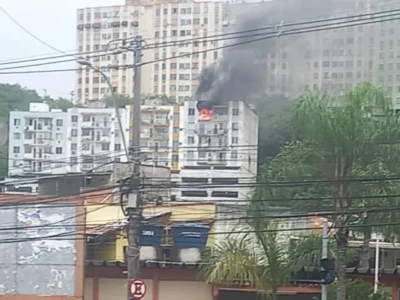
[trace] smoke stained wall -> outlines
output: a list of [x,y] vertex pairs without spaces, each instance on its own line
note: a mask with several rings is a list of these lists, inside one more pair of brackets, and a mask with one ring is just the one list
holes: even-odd
[[[305,67],[304,63],[306,56],[310,55],[311,47],[315,34],[302,34],[278,37],[273,33],[280,29],[275,28],[232,35],[233,39],[219,41],[219,46],[240,43],[245,44],[226,48],[222,52],[222,56],[217,63],[203,69],[199,78],[199,84],[194,99],[208,101],[213,105],[226,103],[230,101],[246,101],[253,102],[263,96],[269,87],[272,91],[275,86],[284,85],[289,86],[307,80],[307,78],[299,78],[287,80],[284,74],[289,74],[294,71],[301,74],[301,69]],[[348,8],[348,0],[277,0],[253,4],[236,4],[230,5],[228,14],[230,22],[226,32],[234,32],[258,29],[283,23],[289,23],[316,19],[327,18],[340,12],[352,13]],[[250,35],[264,33],[273,37],[261,41],[249,42],[263,37]],[[274,61],[278,62],[285,55],[287,63],[283,64],[274,64]],[[288,29],[302,27],[308,25],[300,25],[295,27],[284,27]]]

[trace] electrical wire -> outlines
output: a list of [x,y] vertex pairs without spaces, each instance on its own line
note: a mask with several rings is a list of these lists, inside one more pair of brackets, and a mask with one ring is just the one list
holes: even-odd
[[[237,43],[230,44],[204,50],[192,52],[188,54],[187,53],[180,55],[169,57],[148,61],[142,62],[141,65],[145,65],[149,64],[187,56],[223,49],[242,45],[267,39],[276,38],[278,33],[279,33],[279,36],[283,36],[290,35],[306,33],[324,31],[334,29],[338,29],[342,28],[366,25],[392,21],[400,19],[400,17],[388,19],[364,22],[352,21],[346,23],[350,24],[344,24],[340,26],[331,25],[326,27],[320,26],[311,30],[304,30],[304,28],[300,28],[285,32],[277,33],[272,35],[256,39],[249,40]],[[0,72],[0,74],[30,74],[37,73],[73,71],[79,71],[83,69],[61,69],[59,70],[39,70],[35,71],[13,72]],[[113,66],[114,69],[125,68],[131,68],[134,66],[128,65],[123,66]]]
[[54,47],[44,41],[31,32],[25,27],[20,23],[12,16],[2,7],[0,5],[0,10],[14,23],[25,32],[33,38],[42,44],[55,51],[63,54],[69,56],[74,56],[70,54],[69,54]]
[[256,42],[265,40],[275,38],[282,36],[290,36],[290,35],[324,31],[334,29],[338,29],[342,28],[373,24],[377,23],[381,23],[400,19],[400,15],[399,17],[385,20],[369,21],[370,22],[358,23],[346,24],[339,26],[331,26],[323,28],[323,27],[318,28],[310,30],[294,29],[290,31],[284,32],[278,32],[275,34],[267,36],[260,38],[234,43],[221,46],[210,49],[196,51],[188,54],[177,55],[169,57],[148,61],[143,62],[142,65],[145,65],[157,62],[160,62],[172,59],[188,56],[195,55],[212,51],[224,49],[243,45]]
[[[359,18],[370,17],[366,20],[377,18],[395,16],[399,14],[395,12],[400,12],[400,9],[393,10],[376,12],[363,14],[359,14],[342,17],[333,18],[327,19],[317,19],[299,22],[286,23],[247,30],[238,31],[221,34],[207,36],[188,39],[179,40],[171,42],[164,42],[146,45],[145,49],[152,48],[148,46],[157,45],[163,47],[167,47],[169,43],[185,43],[193,41],[204,41],[204,39],[219,37],[223,37],[227,36],[260,31],[272,29],[282,28],[295,26],[319,23],[326,23],[338,21],[342,20],[346,20],[346,21],[327,25],[336,25],[350,22],[361,21],[360,19],[356,20],[348,20],[354,18]],[[6,64],[10,64],[34,61],[46,59],[60,58],[73,55],[81,55],[93,53],[106,52],[103,50],[98,50],[94,51],[90,51],[72,54],[67,54],[50,57],[27,60],[15,61],[8,63],[7,62],[3,63],[0,62],[0,65]],[[245,35],[247,36],[230,37],[226,39],[235,39],[251,37],[253,35]],[[263,33],[260,35],[269,34],[278,34],[280,31],[276,32]],[[303,29],[313,28],[315,27],[307,27]],[[218,39],[214,41],[225,40],[223,39]],[[67,61],[73,61],[72,59]],[[389,15],[389,13],[393,13]]]
[[[309,232],[312,230],[322,230],[322,225],[320,228],[314,227],[312,228],[308,227],[286,228],[273,229],[255,230],[248,229],[248,230],[241,229],[229,231],[213,231],[206,233],[199,233],[200,235],[207,236],[214,236],[221,235],[230,236],[238,234],[263,233],[277,233],[301,231]],[[50,240],[60,238],[59,240],[72,240],[72,241],[81,240],[86,240],[86,236],[88,236],[76,231],[69,232],[45,236],[26,238],[0,239],[0,244],[15,243],[38,241],[49,239]],[[386,223],[359,224],[350,224],[346,226],[330,226],[329,229],[353,229],[357,228],[380,227],[385,227],[400,226],[400,222],[390,222]],[[85,235],[81,238],[75,238],[80,235]],[[156,235],[152,237],[157,237],[162,238]],[[240,226],[236,226],[237,229]],[[72,237],[69,239],[67,237]]]
[[[74,58],[72,59],[60,60],[56,61],[44,62],[26,65],[16,66],[1,68],[0,67],[0,71],[6,70],[10,70],[17,69],[34,67],[41,66],[56,64],[76,61],[80,58]],[[89,56],[86,58],[95,58],[103,56],[105,54],[98,54],[100,55],[95,55]]]
[[[347,24],[354,22],[366,21],[375,19],[380,18],[398,16],[400,12],[400,9],[387,11],[363,14],[359,14],[351,16],[328,19],[320,20],[314,20],[302,22],[298,22],[269,26],[247,30],[208,36],[205,38],[216,38],[224,37],[232,35],[262,31],[272,29],[279,29],[292,26],[313,24],[318,23],[324,23],[323,25],[319,25],[301,28],[302,29],[306,29],[321,28],[321,26]],[[149,44],[145,46],[150,49],[152,48],[148,46],[154,46],[155,48],[162,47],[174,46],[179,43],[186,43],[196,41],[203,42],[205,41],[210,42],[233,39],[238,39],[269,34],[281,35],[282,29],[274,32],[270,32],[248,35],[240,36],[236,36],[219,39],[211,40],[204,40],[205,37],[201,37],[167,42],[163,42],[155,44]],[[357,20],[348,20],[352,18],[357,18]],[[332,22],[336,22],[332,24],[325,24]],[[364,17],[369,17],[363,20]],[[341,20],[346,20],[338,23]],[[291,29],[294,30],[299,30],[297,29]]]
[[[28,62],[33,62],[47,60],[56,59],[66,57],[68,57],[72,55],[76,56],[81,55],[85,55],[89,54],[105,52],[104,50],[96,50],[96,51],[76,52],[70,55],[65,54],[63,55],[55,55],[46,57],[38,58],[30,58],[17,60],[5,61],[0,61],[0,66],[4,65],[8,65],[17,64]],[[77,60],[75,59],[71,59],[71,61]],[[103,53],[102,55],[98,55],[100,56],[104,55]]]
[[[362,17],[378,14],[382,14],[394,12],[399,10],[389,10],[387,11],[378,11],[369,13],[344,16],[341,15],[349,13],[346,11],[338,12],[333,14],[315,17],[315,19],[309,20],[299,20],[295,22],[278,24],[260,28],[251,29],[249,32],[257,31],[265,29],[275,29],[279,27],[283,27],[315,23],[327,21],[331,20],[332,21],[349,18]],[[40,57],[56,54],[61,52],[57,50],[57,52],[45,54],[12,59],[6,60],[0,60],[0,65],[5,64],[12,63],[10,64],[26,62],[35,61],[30,59]],[[100,52],[101,50],[82,52],[77,52],[75,48],[71,50],[62,51],[62,53],[69,52],[76,52],[75,55],[81,55]],[[175,37],[176,36],[161,36],[163,37],[147,38],[147,40],[156,40]],[[65,54],[52,57],[44,58],[42,59],[46,59],[59,58],[69,56]],[[226,34],[236,34],[245,33],[249,31],[245,30],[243,31],[235,31]],[[212,35],[207,37],[217,37],[222,35]],[[331,18],[336,15],[336,16],[342,16],[338,18]],[[211,33],[222,31],[218,30],[216,31],[211,31]],[[126,41],[131,38],[123,39],[122,40]],[[393,1],[395,3],[397,2]]]

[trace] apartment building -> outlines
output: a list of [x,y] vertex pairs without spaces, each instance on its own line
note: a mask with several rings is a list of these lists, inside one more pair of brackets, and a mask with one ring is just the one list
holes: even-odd
[[[79,9],[77,13],[77,45],[80,52],[93,51],[100,51],[90,55],[89,59],[95,67],[99,68],[110,77],[114,92],[133,96],[133,68],[113,68],[118,65],[133,65],[133,53],[101,52],[107,49],[107,44],[114,39],[133,37],[140,34],[145,40],[148,46],[143,52],[142,62],[150,62],[142,67],[142,94],[174,96],[180,103],[189,99],[198,85],[198,76],[202,68],[217,61],[221,54],[219,50],[212,50],[223,44],[217,41],[211,42],[204,41],[200,42],[193,39],[221,33],[226,15],[225,4],[218,2],[197,2],[157,1],[145,2],[135,1],[123,6],[99,7]],[[98,73],[85,69],[76,73],[76,88],[77,102],[82,103],[99,100],[108,92],[108,86]],[[194,51],[199,53],[191,55]]]
[[257,173],[258,117],[251,107],[244,102],[231,102],[212,107],[212,118],[203,118],[197,110],[195,101],[186,101],[182,108],[181,122],[186,126],[180,130],[180,142],[179,157],[180,173],[177,179],[177,189],[170,191],[174,197],[184,201],[206,200],[236,202],[244,204],[252,188],[251,184],[255,182]]
[[[139,34],[139,10],[126,6],[112,6],[108,7],[98,7],[79,9],[77,13],[77,48],[83,57],[87,57],[94,67],[100,69],[108,76],[113,87],[114,92],[124,94],[132,95],[133,91],[133,72],[132,68],[124,68],[118,69],[114,66],[133,64],[133,56],[132,52],[118,53],[114,51],[116,44],[108,44],[111,40],[131,37]],[[84,68],[76,73],[76,89],[75,94],[77,103],[86,104],[91,101],[101,100],[103,96],[109,92],[109,86],[101,75],[93,70]],[[146,92],[145,84],[142,91]]]
[[49,110],[48,104],[40,103],[30,103],[28,112],[15,111],[10,112],[8,170],[9,176],[17,175],[27,173],[45,172],[54,173],[65,173],[69,168],[70,160],[70,156],[67,150],[69,132],[68,131],[68,114],[59,110]]
[[[181,110],[179,105],[141,105],[141,132],[140,149],[143,161],[145,163],[157,166],[162,166],[169,167],[173,170],[179,170],[179,157],[178,153],[179,145],[180,111]],[[130,117],[129,120],[129,127],[134,126],[133,110],[133,106],[128,107]]]
[[126,161],[125,152],[123,148],[122,135],[129,139],[129,129],[127,125],[126,109],[119,110],[124,128],[123,133],[119,128],[115,109],[104,109],[72,108],[65,112],[58,110],[50,110],[48,105],[44,103],[31,103],[29,111],[18,111],[10,112],[10,125],[9,132],[10,136],[9,143],[9,176],[33,173],[41,173],[58,174],[70,172],[86,172],[100,167],[114,161]]
[[[286,29],[282,27],[282,34],[279,38],[261,43],[258,47],[264,47],[266,55],[259,62],[265,64],[266,74],[265,92],[269,95],[283,94],[292,98],[309,91],[325,91],[334,95],[339,95],[365,81],[370,81],[382,87],[393,98],[396,109],[400,107],[400,76],[396,74],[400,69],[400,41],[397,37],[400,30],[400,21],[391,16],[379,20],[371,20],[371,24],[359,26],[351,26],[323,31],[311,30],[307,33],[284,36]],[[285,23],[318,19],[338,18],[353,15],[395,10],[400,8],[400,3],[382,0],[335,1],[327,0],[323,5],[330,9],[319,9],[317,1],[314,9],[300,19],[300,12],[295,16],[289,13],[287,8],[291,6],[296,7],[294,0],[272,1],[255,4],[259,9],[269,12]],[[231,4],[230,9],[228,30],[234,30],[235,20],[249,4]],[[306,24],[293,27],[295,28],[310,26]],[[342,26],[347,24],[336,24]]]
[[127,161],[126,152],[124,146],[124,138],[127,147],[129,147],[129,127],[126,126],[128,117],[126,109],[119,109],[119,114],[123,130],[121,131],[119,124],[118,117],[114,108],[70,108],[67,113],[69,121],[69,141],[67,151],[71,155],[70,172],[86,172],[92,170],[98,170],[111,167],[110,163],[117,161]]

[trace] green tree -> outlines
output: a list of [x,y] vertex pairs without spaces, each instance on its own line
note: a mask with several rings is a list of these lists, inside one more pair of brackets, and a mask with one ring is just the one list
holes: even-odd
[[43,99],[38,95],[36,91],[27,89],[20,86],[21,85],[0,84],[0,120],[4,121],[8,121],[9,113],[11,111],[21,111],[29,109],[29,103],[34,102],[43,102]]
[[[265,168],[261,178],[264,182],[261,192],[267,201],[278,195],[289,201],[281,201],[291,207],[301,207],[308,210],[314,209],[319,210],[324,209],[336,211],[331,216],[337,228],[335,233],[337,266],[336,271],[338,276],[337,289],[337,300],[346,300],[346,263],[350,226],[352,222],[351,211],[356,209],[367,210],[372,204],[374,208],[400,205],[399,199],[385,196],[400,190],[397,183],[382,183],[386,180],[374,180],[367,183],[354,178],[375,178],[397,173],[395,167],[399,162],[399,147],[396,142],[400,136],[400,122],[393,109],[391,100],[378,88],[366,83],[350,91],[340,100],[335,101],[326,95],[304,95],[296,105],[292,119],[293,131],[296,141],[285,146],[277,157]],[[385,218],[390,220],[400,217],[397,211],[383,213],[368,212],[359,216],[369,216],[363,221],[381,221]],[[371,229],[393,237],[398,235],[399,227],[376,227]],[[304,181],[304,184],[273,185],[274,180],[298,182]],[[292,201],[297,198],[303,201]],[[304,201],[307,197],[311,201]]]
[[49,105],[50,109],[61,109],[62,111],[66,111],[70,108],[74,107],[78,107],[77,106],[73,104],[70,100],[59,97],[58,99],[53,99],[47,96],[47,97],[44,98],[44,102]]
[[106,106],[109,107],[115,107],[114,102],[114,98],[118,108],[123,108],[127,106],[128,105],[132,105],[133,103],[133,99],[127,95],[121,94],[116,94],[114,95],[105,95],[103,98],[103,100]]
[[0,146],[0,178],[4,179],[7,175],[8,171],[8,145],[2,145],[4,146]]
[[[389,294],[381,291],[375,294],[374,294],[372,285],[370,283],[360,279],[353,280],[347,280],[346,285],[347,295],[346,299],[351,300],[364,300],[368,299],[373,300],[390,300],[391,298]],[[333,285],[328,286],[328,300],[333,300],[337,298],[337,288],[336,284],[331,284]]]
[[[233,232],[223,241],[219,243],[206,255],[204,259],[206,263],[201,270],[207,283],[234,284],[250,284],[256,288],[259,293],[263,294],[273,300],[277,300],[277,294],[278,288],[288,283],[292,277],[293,272],[299,271],[305,264],[316,267],[320,265],[319,260],[314,266],[314,262],[308,260],[311,252],[317,249],[316,244],[318,242],[318,251],[321,247],[321,240],[313,236],[307,237],[303,237],[295,243],[291,244],[290,251],[288,251],[290,245],[286,236],[282,236],[279,230],[279,223],[269,217],[266,210],[261,209],[262,202],[253,200],[253,204],[249,206],[245,218],[236,226],[237,232]],[[260,200],[257,194],[254,194],[254,200]],[[309,251],[305,251],[308,247]]]
[[259,163],[265,163],[268,159],[272,159],[279,153],[281,149],[290,139],[290,125],[291,111],[294,101],[282,96],[272,96],[256,101],[257,113],[259,117]]

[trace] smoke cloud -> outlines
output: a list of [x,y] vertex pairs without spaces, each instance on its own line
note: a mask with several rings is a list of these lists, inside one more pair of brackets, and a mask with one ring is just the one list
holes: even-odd
[[[305,56],[304,43],[296,46],[296,42],[300,39],[309,38],[305,35],[295,35],[291,36],[283,36],[226,48],[222,51],[222,56],[217,63],[203,69],[199,78],[199,84],[194,98],[198,101],[206,101],[213,106],[231,101],[249,101],[258,98],[266,92],[268,72],[275,72],[267,67],[265,58],[269,57],[271,63],[271,54],[282,55],[283,51],[292,56],[291,61],[296,61],[296,56]],[[286,23],[309,20],[329,16],[339,9],[341,5],[349,0],[276,0],[254,4],[232,4],[229,19],[236,21],[228,25],[228,32],[234,32],[252,30],[269,26],[276,26],[282,22]],[[266,30],[237,34],[235,39],[219,41],[217,46],[246,42],[264,37],[253,35],[263,33],[276,32],[278,28]]]

